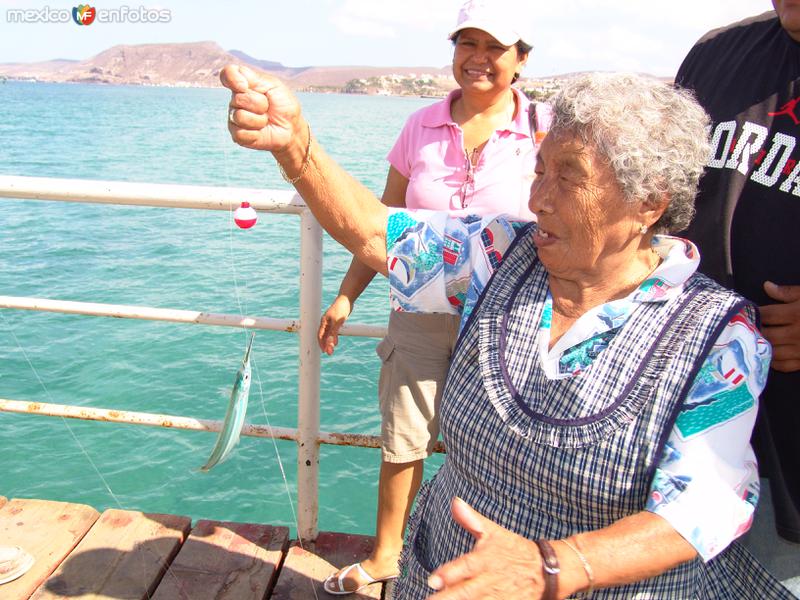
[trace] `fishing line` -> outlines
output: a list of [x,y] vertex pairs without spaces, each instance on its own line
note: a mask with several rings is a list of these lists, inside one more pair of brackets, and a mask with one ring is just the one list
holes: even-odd
[[[258,385],[261,410],[268,429],[283,482],[297,536],[297,543],[302,551],[306,551],[301,538],[298,518],[289,483],[271,423],[267,411],[260,374],[257,363],[253,354],[251,358],[254,374],[254,380]],[[229,251],[234,287],[235,298],[239,309],[240,317],[245,318],[245,314],[239,292],[239,288],[233,241],[234,221],[233,199],[229,199]],[[229,169],[229,143],[227,134],[223,146],[223,166],[226,186],[230,187],[231,179]],[[315,600],[319,600],[314,579],[308,574],[306,577],[311,587]],[[248,335],[248,329],[243,326],[246,343]],[[226,107],[226,125],[229,115]]]
[[[299,523],[292,497],[291,491],[283,464],[281,460],[275,437],[274,438],[272,427],[267,414],[263,397],[263,391],[259,374],[256,362],[252,361],[260,394],[262,413],[266,421],[271,437],[276,456],[278,457],[278,464],[284,484],[286,493],[296,530],[297,534],[297,542],[301,550],[306,551],[299,533]],[[315,599],[319,600],[314,582],[309,574],[307,577]]]
[[[233,201],[229,199],[229,255],[231,272],[233,277],[234,289],[234,295],[239,311],[240,317],[246,316],[246,304],[244,309],[239,291],[238,278],[237,274],[233,243],[234,221],[234,216]],[[227,175],[227,147],[225,150],[225,159],[226,185],[229,183]],[[247,327],[243,327],[246,346],[249,331]]]
[[[103,476],[83,444],[79,440],[66,418],[62,416],[60,419],[69,432],[72,438],[87,460],[120,510],[124,510],[117,496],[115,495],[107,481]],[[43,390],[50,403],[55,404],[55,403],[48,389],[13,330],[5,318],[2,311],[0,311],[0,316],[7,330],[11,335]]]

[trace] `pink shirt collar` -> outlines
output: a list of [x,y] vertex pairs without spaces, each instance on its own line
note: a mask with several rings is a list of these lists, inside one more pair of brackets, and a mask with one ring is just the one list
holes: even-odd
[[[462,93],[460,89],[455,89],[449,93],[445,100],[434,105],[431,110],[426,113],[421,123],[425,127],[429,127],[433,128],[445,126],[457,126],[450,113],[450,108],[454,100],[459,97]],[[517,110],[515,117],[509,126],[505,130],[530,138],[530,133],[528,117],[530,102],[524,94],[517,89],[512,87],[512,91],[517,97],[517,103],[521,110]]]

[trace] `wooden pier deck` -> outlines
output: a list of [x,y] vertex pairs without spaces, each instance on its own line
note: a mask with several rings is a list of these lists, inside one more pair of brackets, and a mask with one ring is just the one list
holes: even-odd
[[[370,552],[373,541],[371,537],[322,532],[315,542],[301,547],[290,539],[287,527],[201,520],[193,524],[189,517],[110,509],[101,514],[90,506],[45,500],[0,498],[0,545],[20,545],[35,557],[35,563],[29,572],[15,581],[0,586],[0,600],[65,600],[75,598],[86,600],[258,600],[266,599],[301,600],[334,598],[322,590],[322,581],[334,569],[365,558]],[[383,585],[375,584],[350,599],[384,598]]]

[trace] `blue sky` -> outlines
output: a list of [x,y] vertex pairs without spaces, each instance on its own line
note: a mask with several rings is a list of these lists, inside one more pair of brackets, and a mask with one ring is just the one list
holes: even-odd
[[[85,59],[114,45],[215,40],[225,49],[238,49],[261,59],[277,61],[289,66],[326,65],[443,66],[450,64],[451,47],[446,37],[454,23],[462,0],[236,0],[208,3],[163,0],[157,3],[137,2],[91,3],[96,9],[143,6],[171,10],[171,22],[156,24],[117,24],[97,23],[84,27],[73,24],[8,23],[8,9],[71,9],[75,4],[59,4],[59,0],[0,0],[0,62],[24,62],[61,58]],[[770,0],[672,0],[663,3],[644,0],[526,0],[534,13],[528,17],[536,45],[524,75],[535,76],[587,70],[634,70],[662,76],[672,76],[689,48],[704,31],[772,8]]]

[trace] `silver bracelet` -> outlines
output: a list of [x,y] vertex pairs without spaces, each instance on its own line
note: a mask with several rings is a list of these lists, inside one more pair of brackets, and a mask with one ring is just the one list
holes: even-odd
[[564,544],[574,552],[580,561],[586,574],[588,581],[588,586],[582,596],[584,600],[588,599],[593,595],[595,579],[593,570],[585,555],[581,552],[566,539],[560,539]]

